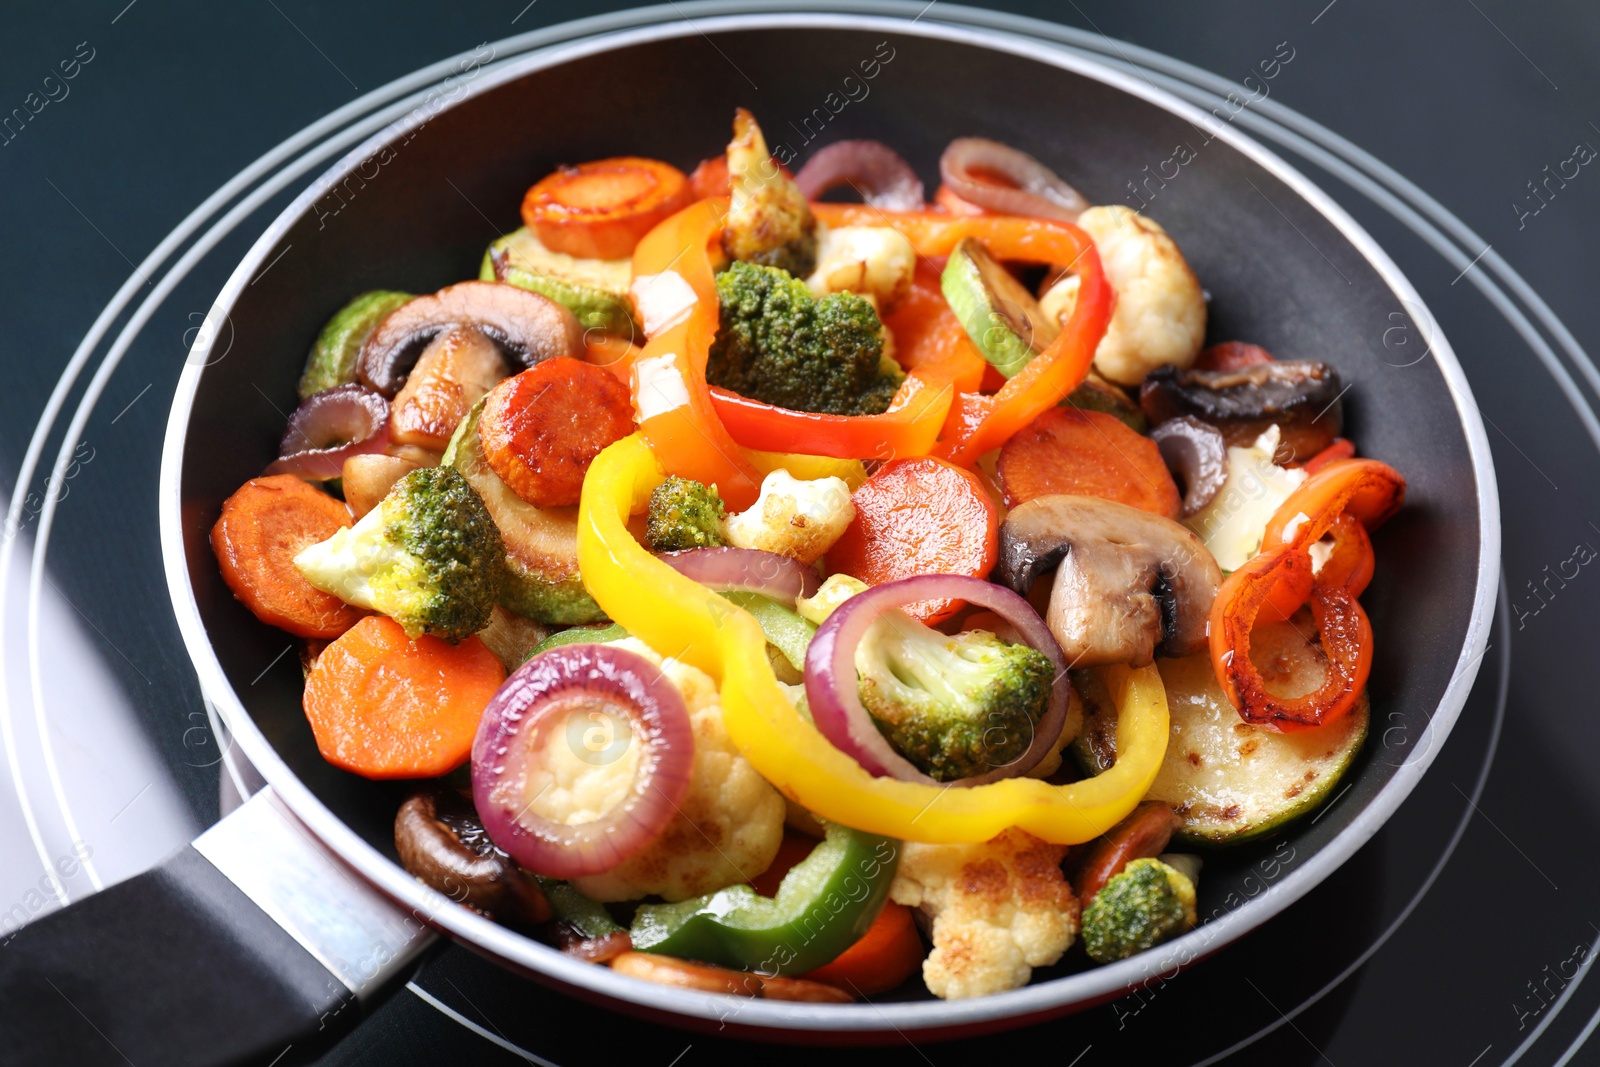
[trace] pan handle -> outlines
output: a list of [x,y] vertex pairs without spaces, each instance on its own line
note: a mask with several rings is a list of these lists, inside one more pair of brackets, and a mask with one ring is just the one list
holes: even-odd
[[17,1067],[116,1064],[193,1065],[295,1063],[325,1049],[357,1021],[363,1005],[385,992],[436,936],[417,916],[399,906],[342,863],[295,818],[269,786],[164,863],[22,928],[0,944],[0,1031],[5,1063]]

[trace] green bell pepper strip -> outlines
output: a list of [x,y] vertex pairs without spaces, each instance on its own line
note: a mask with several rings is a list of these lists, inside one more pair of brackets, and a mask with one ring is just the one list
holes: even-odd
[[585,939],[598,939],[627,931],[618,924],[601,904],[587,897],[566,881],[535,876],[551,908],[553,919],[571,924]]
[[562,630],[552,634],[539,643],[529,654],[524,661],[551,649],[576,644],[600,644],[623,640],[629,636],[626,630],[615,622],[602,627],[584,626]]
[[724,597],[752,615],[760,627],[768,643],[776,647],[794,669],[801,672],[805,670],[806,652],[817,626],[769,597],[754,592],[734,590],[722,593]]
[[885,902],[899,861],[900,842],[829,823],[824,840],[783,878],[776,897],[764,897],[745,884],[675,903],[644,905],[638,909],[630,932],[635,950],[692,959],[755,972],[765,976],[802,974],[831,962],[866,934]]

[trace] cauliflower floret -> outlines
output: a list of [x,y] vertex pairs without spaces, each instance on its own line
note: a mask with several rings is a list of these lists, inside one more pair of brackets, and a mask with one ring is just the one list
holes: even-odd
[[873,298],[880,310],[887,310],[910,290],[916,263],[916,253],[909,239],[897,230],[887,226],[845,226],[820,230],[816,267],[806,282],[819,298],[829,293],[846,291]]
[[790,556],[808,565],[820,558],[844,532],[856,515],[847,483],[835,476],[801,481],[779,467],[767,474],[763,480],[759,497],[752,507],[727,519],[725,529],[728,542],[735,547],[768,551]]
[[[634,900],[654,893],[669,901],[682,900],[746,881],[762,873],[772,862],[782,839],[786,808],[783,798],[737,751],[724,729],[718,692],[713,679],[693,666],[662,656],[634,637],[612,643],[658,664],[669,681],[681,692],[689,711],[694,734],[695,750],[689,785],[672,820],[652,843],[606,873],[575,879],[573,884],[588,897],[603,902]],[[598,774],[593,785],[577,795],[603,799],[610,790],[606,783],[617,775]],[[602,769],[585,763],[591,772],[628,764],[627,753]]]
[[[1205,334],[1206,308],[1200,285],[1174,241],[1158,223],[1122,205],[1092,207],[1079,216],[1078,225],[1091,235],[1117,299],[1112,320],[1097,350],[1093,366],[1106,378],[1126,386],[1138,385],[1148,371],[1164,364],[1189,367],[1199,352]],[[1060,281],[1043,294],[1040,302],[1045,314],[1060,322],[1075,306],[1079,282],[1075,274]]]
[[1067,851],[1013,827],[986,843],[961,845],[904,843],[890,898],[897,902],[919,908],[932,920],[933,949],[922,966],[925,984],[938,998],[953,999],[986,995],[1026,985],[1032,968],[1054,964],[1072,943],[1079,928],[1079,902],[1059,867]]
[[849,575],[837,573],[826,578],[812,597],[797,599],[796,610],[801,616],[820,626],[844,601],[868,588],[867,584]]

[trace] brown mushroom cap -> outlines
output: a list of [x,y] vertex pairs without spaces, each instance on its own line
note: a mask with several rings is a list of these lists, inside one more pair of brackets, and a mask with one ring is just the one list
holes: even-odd
[[412,795],[401,805],[395,820],[395,842],[400,861],[407,872],[452,899],[493,917],[527,923],[538,923],[550,918],[550,909],[537,883],[490,840],[469,800],[449,788],[429,786]]
[[993,577],[1025,595],[1042,572],[1056,570],[1045,621],[1072,666],[1124,663],[1147,666],[1156,654],[1182,657],[1207,647],[1207,619],[1223,575],[1201,540],[1181,525],[1162,516],[1097,497],[1052,494],[1029,501],[1010,512],[1000,530],[1000,557]]
[[1140,404],[1154,426],[1184,416],[1192,416],[1217,427],[1228,445],[1247,446],[1272,424],[1281,427],[1282,443],[1303,461],[1329,445],[1342,430],[1342,388],[1338,373],[1326,364],[1313,361],[1275,361],[1226,371],[1182,370],[1168,366],[1147,374],[1140,391]]
[[425,347],[439,334],[456,326],[473,326],[493,341],[512,363],[527,367],[557,356],[583,357],[583,328],[567,308],[543,296],[511,285],[469,280],[407,302],[384,319],[364,344],[357,361],[357,374],[362,383],[391,399],[401,387]]

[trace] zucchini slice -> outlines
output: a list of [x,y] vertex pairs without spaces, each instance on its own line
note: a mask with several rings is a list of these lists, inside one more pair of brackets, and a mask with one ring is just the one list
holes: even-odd
[[595,329],[632,339],[637,335],[628,295],[632,274],[632,259],[608,260],[578,258],[546,248],[526,226],[496,240],[486,252],[480,268],[480,280],[503,282],[540,294],[568,308],[586,329]]
[[389,314],[412,299],[412,294],[396,291],[376,290],[360,294],[338,310],[323,327],[313,345],[298,386],[299,399],[304,400],[315,394],[356,380],[356,364],[361,348],[380,322]]
[[[1195,843],[1234,844],[1256,838],[1316,809],[1328,798],[1362,746],[1368,731],[1370,705],[1364,693],[1355,708],[1340,721],[1317,729],[1291,733],[1277,733],[1242,722],[1215,678],[1209,654],[1156,661],[1166,689],[1171,722],[1171,737],[1166,757],[1147,798],[1170,803],[1185,822],[1178,836]],[[1291,695],[1307,692],[1322,682],[1322,652],[1303,638],[1295,626],[1305,627],[1298,616],[1293,623],[1263,623],[1252,634],[1252,656],[1275,691]],[[1087,774],[1099,774],[1115,761],[1116,712],[1098,673],[1075,670],[1072,681],[1085,700],[1084,726],[1072,748]]]
[[476,490],[502,534],[507,550],[507,576],[500,602],[506,609],[541,623],[575,625],[605,620],[605,615],[586,590],[577,572],[577,507],[539,508],[522,499],[494,473],[481,451],[477,429],[486,397],[479,400],[461,421],[441,462],[458,470]]
[[963,238],[951,254],[941,278],[941,292],[976,348],[1007,379],[1021,371],[1036,353],[1043,351],[1060,333],[1059,325],[1047,317],[1032,294],[990,255],[982,243],[972,238]]

